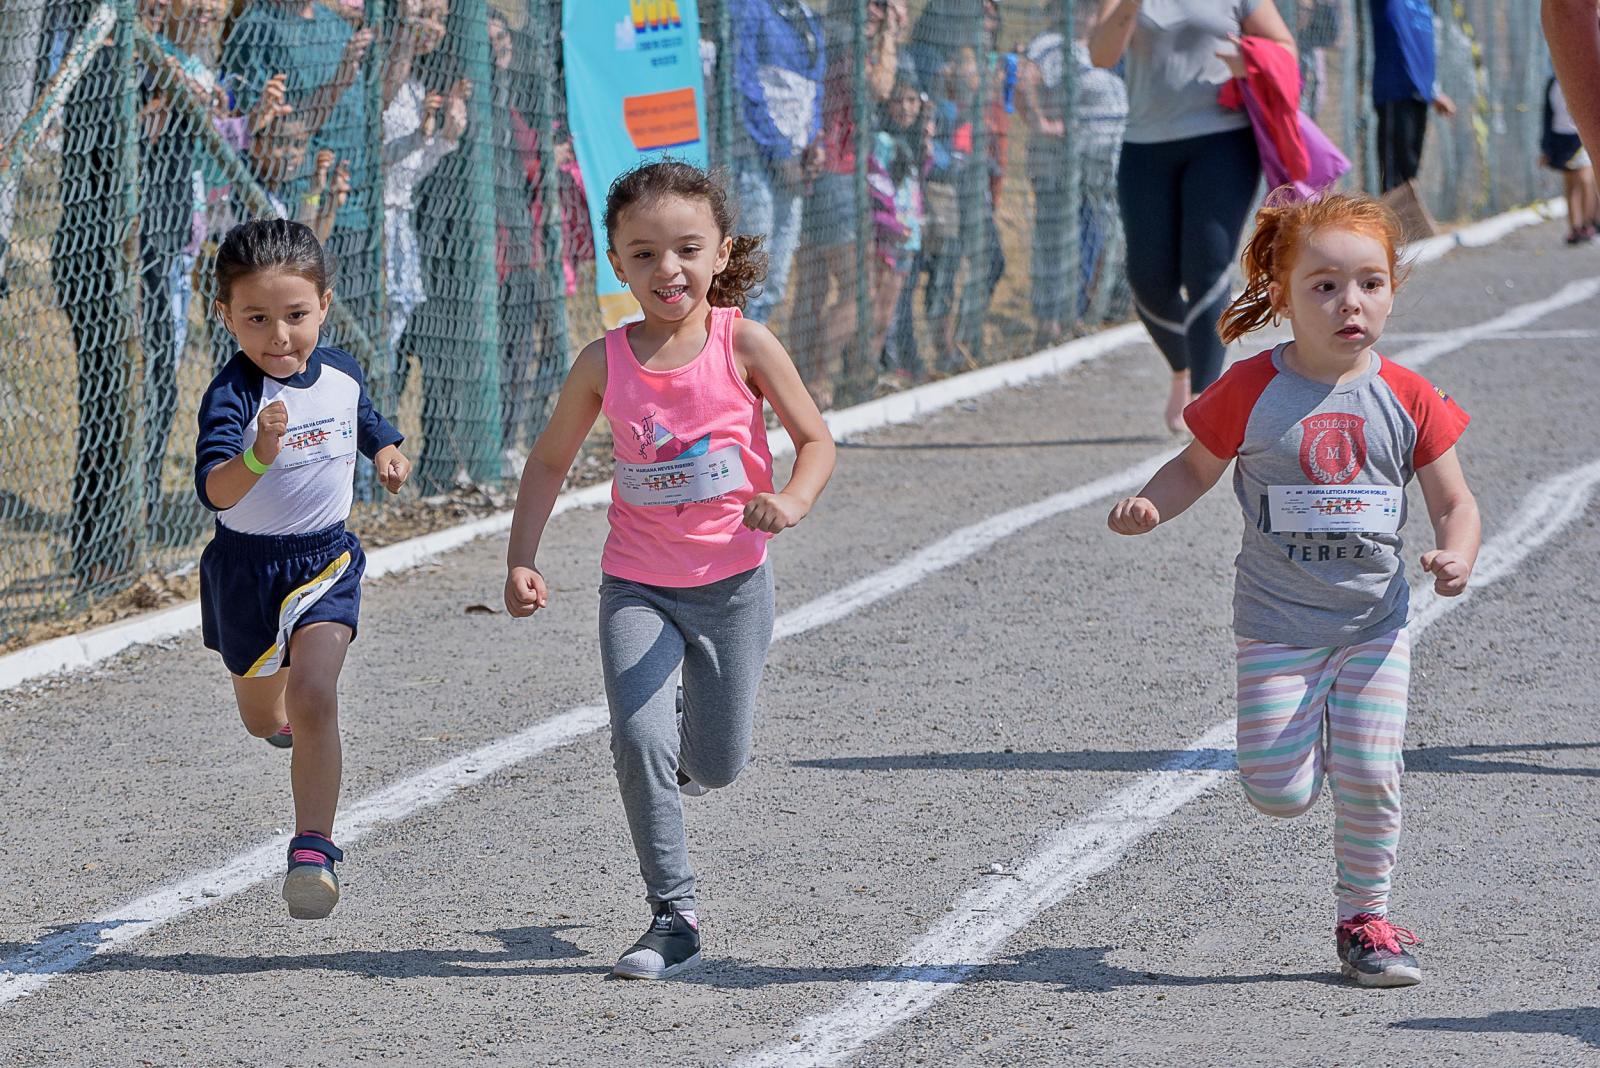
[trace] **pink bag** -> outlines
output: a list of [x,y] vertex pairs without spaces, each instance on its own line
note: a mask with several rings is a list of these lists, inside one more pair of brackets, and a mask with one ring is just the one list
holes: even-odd
[[1243,85],[1243,94],[1245,109],[1251,120],[1265,176],[1270,190],[1289,185],[1298,199],[1309,199],[1332,187],[1351,167],[1351,162],[1314,122],[1310,117],[1301,112],[1297,112],[1300,135],[1306,146],[1310,167],[1305,180],[1295,180],[1291,178],[1270,135],[1266,132],[1262,108],[1248,85]]

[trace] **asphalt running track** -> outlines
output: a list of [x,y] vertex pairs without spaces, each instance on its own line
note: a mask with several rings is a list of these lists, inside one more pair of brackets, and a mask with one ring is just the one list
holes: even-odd
[[[192,633],[56,681],[0,694],[5,860],[0,878],[0,1028],[8,1064],[670,1063],[675,1064],[1342,1064],[1600,1064],[1595,842],[1600,841],[1600,729],[1595,726],[1600,431],[1593,383],[1600,249],[1565,250],[1554,223],[1419,268],[1381,347],[1436,379],[1476,417],[1460,451],[1485,515],[1484,583],[1459,602],[1417,601],[1422,614],[1408,743],[1407,822],[1395,895],[1396,919],[1422,934],[1426,983],[1409,991],[1360,991],[1339,984],[1331,950],[1331,806],[1284,824],[1251,812],[1230,775],[1231,649],[1227,606],[1238,519],[1225,485],[1173,526],[1141,540],[1111,537],[1103,513],[1173,447],[1157,430],[1165,370],[1146,344],[1132,344],[1063,375],[851,440],[819,512],[775,544],[781,622],[762,699],[756,760],[735,787],[687,802],[710,964],[684,982],[624,985],[604,975],[647,918],[609,767],[593,622],[602,512],[569,511],[554,522],[544,552],[554,605],[530,624],[465,610],[498,599],[503,539],[485,539],[416,572],[373,581],[345,680],[344,902],[327,923],[291,923],[275,893],[288,793],[283,755],[242,734],[222,671]],[[1412,519],[1411,556],[1429,547],[1426,520]]]

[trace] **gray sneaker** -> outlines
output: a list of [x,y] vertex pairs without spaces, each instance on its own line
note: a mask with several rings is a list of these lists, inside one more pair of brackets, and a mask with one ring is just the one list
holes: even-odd
[[1374,914],[1361,914],[1338,924],[1336,928],[1336,945],[1343,975],[1364,987],[1394,987],[1414,985],[1422,980],[1419,962],[1405,947],[1421,945],[1421,941],[1409,930],[1392,925],[1386,917]]
[[667,979],[693,969],[701,964],[699,929],[685,918],[671,904],[658,906],[648,930],[616,963],[611,974],[617,978],[655,980]]

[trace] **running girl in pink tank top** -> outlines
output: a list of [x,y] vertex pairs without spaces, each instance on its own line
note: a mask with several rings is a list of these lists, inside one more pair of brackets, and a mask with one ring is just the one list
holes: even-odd
[[[510,537],[505,602],[511,615],[522,618],[548,605],[548,587],[536,564],[538,544],[566,474],[598,415],[604,412],[613,434],[615,470],[600,590],[600,647],[612,728],[614,766],[653,917],[647,932],[617,961],[613,975],[664,980],[700,962],[700,924],[683,823],[682,800],[731,783],[749,760],[756,694],[773,630],[773,595],[766,541],[805,518],[832,473],[836,453],[828,430],[785,349],[763,325],[741,318],[740,309],[765,272],[760,237],[732,234],[733,215],[719,179],[689,164],[662,160],[625,173],[610,188],[604,217],[610,264],[643,308],[643,320],[609,332],[580,353],[523,473]],[[763,415],[763,401],[770,403],[796,447],[792,477],[777,493]]]

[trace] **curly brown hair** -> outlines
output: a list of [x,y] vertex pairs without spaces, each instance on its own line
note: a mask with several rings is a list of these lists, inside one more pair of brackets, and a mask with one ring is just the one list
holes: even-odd
[[760,235],[734,234],[735,214],[727,192],[725,175],[720,171],[709,171],[680,160],[663,159],[642,164],[620,175],[611,185],[607,196],[603,220],[608,242],[615,246],[615,232],[623,212],[633,206],[657,201],[670,196],[702,200],[708,204],[721,237],[731,237],[732,246],[727,265],[713,277],[708,294],[708,302],[714,306],[744,308],[750,297],[758,293],[766,277],[768,258],[762,247],[764,242]]
[[1398,289],[1407,271],[1396,255],[1404,234],[1399,220],[1387,206],[1365,195],[1327,194],[1308,200],[1293,199],[1292,191],[1274,190],[1256,216],[1256,227],[1241,257],[1247,288],[1226,308],[1219,320],[1218,333],[1227,344],[1262,327],[1283,309],[1274,305],[1269,288],[1274,281],[1285,286],[1302,243],[1314,232],[1325,229],[1350,230],[1369,236],[1385,246],[1393,288]]

